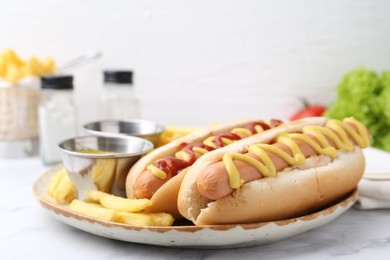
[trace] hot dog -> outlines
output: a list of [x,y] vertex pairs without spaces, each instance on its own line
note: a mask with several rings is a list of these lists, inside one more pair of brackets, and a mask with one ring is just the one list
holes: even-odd
[[244,120],[234,121],[207,128],[174,141],[155,150],[137,162],[130,170],[126,180],[126,193],[128,198],[147,198],[152,200],[153,205],[147,209],[150,212],[165,212],[170,213],[177,219],[182,217],[177,209],[177,197],[181,182],[189,167],[202,156],[207,153],[225,146],[229,144],[278,126],[283,123],[279,120],[271,120],[267,122],[261,120],[245,119]]
[[369,134],[367,129],[364,125],[352,118],[348,118],[341,121],[318,117],[299,120],[270,130],[261,134],[247,138],[203,156],[190,168],[183,180],[178,197],[178,208],[180,213],[197,225],[250,223],[285,219],[301,215],[327,205],[331,203],[345,195],[356,187],[364,172],[364,157],[361,150],[369,145]]

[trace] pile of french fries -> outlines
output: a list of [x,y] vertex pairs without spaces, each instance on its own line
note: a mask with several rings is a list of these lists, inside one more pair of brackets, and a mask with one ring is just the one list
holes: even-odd
[[[114,222],[138,226],[169,226],[173,224],[174,219],[169,213],[142,213],[143,210],[153,203],[147,199],[128,199],[112,195],[106,192],[92,190],[87,192],[88,198],[87,200],[83,201],[76,199],[77,190],[75,186],[69,178],[66,170],[63,168],[52,177],[47,190],[49,195],[55,199],[57,203],[65,205],[69,204],[68,208],[73,211],[82,214],[95,218]],[[98,177],[98,180],[105,180],[105,178]]]
[[7,82],[11,83],[15,83],[21,79],[26,76],[33,76],[50,75],[54,73],[56,68],[55,62],[53,58],[49,57],[45,59],[40,59],[34,56],[33,56],[28,59],[24,60],[17,55],[12,49],[5,49],[0,55],[0,77],[4,79]]
[[49,195],[55,199],[57,203],[62,204],[69,203],[74,200],[76,195],[77,191],[76,187],[69,178],[68,174],[65,168],[63,168],[57,172],[51,179],[47,190]]
[[128,199],[115,196],[104,192],[96,191],[88,191],[87,193],[92,202],[81,201],[76,199],[72,201],[68,208],[71,210],[94,218],[136,226],[171,226],[175,220],[169,213],[142,213],[143,210],[153,203],[147,199]]
[[195,131],[197,131],[201,129],[199,128],[193,127],[173,126],[168,126],[164,129],[166,130],[161,134],[160,140],[158,144],[158,147],[165,145],[173,141],[189,134]]
[[[174,219],[169,213],[143,213],[143,210],[153,203],[147,199],[129,199],[115,196],[108,193],[111,187],[113,175],[112,167],[115,167],[115,159],[112,163],[107,159],[103,162],[98,162],[92,169],[94,183],[98,190],[96,191],[88,191],[88,199],[84,201],[76,199],[77,189],[70,179],[65,168],[60,169],[51,179],[47,190],[49,195],[59,204],[66,206],[71,210],[75,212],[99,219],[136,226],[169,226],[173,224]],[[168,126],[162,135],[160,145],[166,144],[199,129],[197,128],[192,128],[173,126]]]

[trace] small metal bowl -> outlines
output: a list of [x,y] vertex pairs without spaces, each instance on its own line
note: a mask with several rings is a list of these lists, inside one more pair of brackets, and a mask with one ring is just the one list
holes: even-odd
[[77,137],[63,141],[59,144],[62,160],[70,178],[77,188],[77,195],[78,199],[83,199],[87,197],[86,190],[99,190],[112,193],[118,196],[125,197],[125,183],[126,177],[131,167],[141,156],[145,154],[153,148],[153,144],[148,140],[136,137],[128,136],[116,137],[94,136],[90,135]]
[[161,135],[165,128],[163,125],[151,121],[138,119],[134,119],[132,120],[123,121],[113,120],[106,120],[93,122],[85,124],[83,127],[87,133],[97,136],[134,136],[146,139],[152,142],[154,146],[157,146]]

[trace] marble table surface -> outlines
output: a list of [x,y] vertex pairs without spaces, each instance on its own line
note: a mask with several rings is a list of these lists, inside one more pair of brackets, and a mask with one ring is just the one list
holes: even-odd
[[218,249],[208,250],[173,248],[169,248],[121,242],[93,235],[66,225],[48,216],[32,195],[32,186],[36,179],[48,169],[37,157],[19,159],[0,159],[0,173],[2,178],[0,192],[0,259],[108,259],[112,260],[125,259],[247,259],[390,259],[390,210],[378,210],[362,211],[352,208],[335,220],[319,228],[280,242],[263,246],[235,249]]

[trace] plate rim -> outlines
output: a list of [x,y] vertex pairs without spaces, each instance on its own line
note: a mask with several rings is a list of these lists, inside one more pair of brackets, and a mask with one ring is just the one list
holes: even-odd
[[52,167],[42,174],[33,184],[33,195],[44,208],[51,211],[56,214],[59,214],[65,217],[70,217],[82,221],[87,221],[91,223],[95,223],[107,227],[115,227],[124,229],[137,231],[142,230],[149,230],[149,231],[162,233],[174,230],[181,232],[195,232],[200,230],[207,229],[218,231],[224,231],[240,227],[245,230],[256,229],[264,226],[273,224],[279,226],[284,226],[301,220],[304,221],[315,219],[323,215],[330,215],[340,207],[349,208],[358,200],[358,189],[357,187],[337,201],[328,206],[327,206],[308,214],[283,220],[264,222],[253,223],[235,224],[211,225],[196,226],[194,225],[172,226],[137,226],[114,222],[109,221],[92,217],[79,213],[73,211],[69,209],[64,205],[58,204],[52,199],[52,201],[50,200],[46,187],[44,192],[39,192],[39,184],[47,179],[49,179],[64,165],[60,164]]

